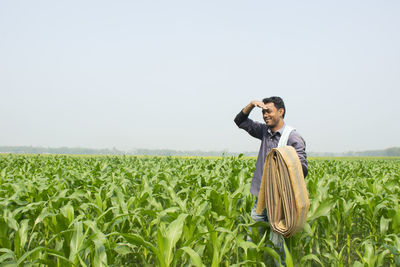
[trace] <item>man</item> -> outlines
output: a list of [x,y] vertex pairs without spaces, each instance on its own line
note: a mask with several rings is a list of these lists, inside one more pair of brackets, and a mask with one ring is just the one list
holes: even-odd
[[[251,185],[250,192],[257,198],[251,212],[251,216],[254,221],[268,221],[266,209],[260,215],[256,213],[257,199],[261,182],[265,160],[267,155],[271,149],[277,147],[280,139],[286,126],[284,119],[286,111],[283,100],[280,97],[275,96],[266,98],[261,101],[253,101],[241,110],[234,120],[238,127],[245,130],[252,136],[261,140],[261,144]],[[305,150],[305,142],[298,132],[292,129],[287,141],[287,145],[294,147],[298,155],[301,162],[303,172],[305,177],[308,171],[308,167],[307,158]],[[248,118],[248,116],[255,107],[261,108],[263,117],[265,123],[256,122]],[[272,242],[279,247],[282,252],[283,249],[283,244],[276,240],[272,240],[274,238],[272,234],[270,238]]]

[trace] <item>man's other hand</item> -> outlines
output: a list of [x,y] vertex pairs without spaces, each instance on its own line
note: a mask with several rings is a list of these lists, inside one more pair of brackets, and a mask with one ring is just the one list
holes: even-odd
[[265,104],[261,101],[254,100],[250,103],[254,106],[252,107],[258,107],[262,109],[265,108]]
[[254,107],[258,107],[262,109],[265,107],[265,104],[261,101],[254,100],[252,101],[242,110],[244,114],[248,115],[253,109]]

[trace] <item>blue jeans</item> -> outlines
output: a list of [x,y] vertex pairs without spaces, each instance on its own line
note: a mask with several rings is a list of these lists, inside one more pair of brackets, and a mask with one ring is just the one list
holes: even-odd
[[260,215],[256,213],[256,209],[258,201],[258,199],[257,197],[253,207],[251,211],[251,217],[255,222],[262,221],[268,222],[267,210],[265,209],[263,210],[261,215]]
[[[279,234],[271,230],[270,233],[269,239],[280,251],[285,258],[284,245],[284,238]],[[254,205],[251,211],[251,217],[255,222],[262,221],[268,222],[267,210],[265,209],[263,210],[261,214],[257,214],[256,211],[258,199],[257,197]],[[259,229],[261,235],[263,234],[262,232],[262,228]],[[279,263],[275,262],[276,266],[277,265]],[[282,264],[284,264],[283,261]]]

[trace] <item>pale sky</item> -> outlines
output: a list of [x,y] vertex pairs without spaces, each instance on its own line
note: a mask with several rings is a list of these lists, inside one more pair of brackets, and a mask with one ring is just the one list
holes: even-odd
[[[134,1],[27,1],[5,0],[0,2],[0,146],[19,145],[54,147],[65,146],[74,147],[131,149],[135,148],[193,150],[257,151],[261,143],[233,124],[234,116],[252,100],[277,95],[284,99],[287,110],[285,121],[297,129],[306,141],[308,152],[339,152],[381,149],[400,145],[400,1]],[[252,119],[262,121],[260,109],[251,114]]]

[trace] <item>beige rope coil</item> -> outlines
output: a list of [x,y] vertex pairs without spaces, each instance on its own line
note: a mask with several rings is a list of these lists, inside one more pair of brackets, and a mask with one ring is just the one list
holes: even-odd
[[296,151],[293,147],[287,146],[271,149],[266,158],[258,199],[256,212],[259,214],[266,208],[271,229],[285,237],[289,237],[303,228],[307,218],[308,209],[310,204],[301,164]]

